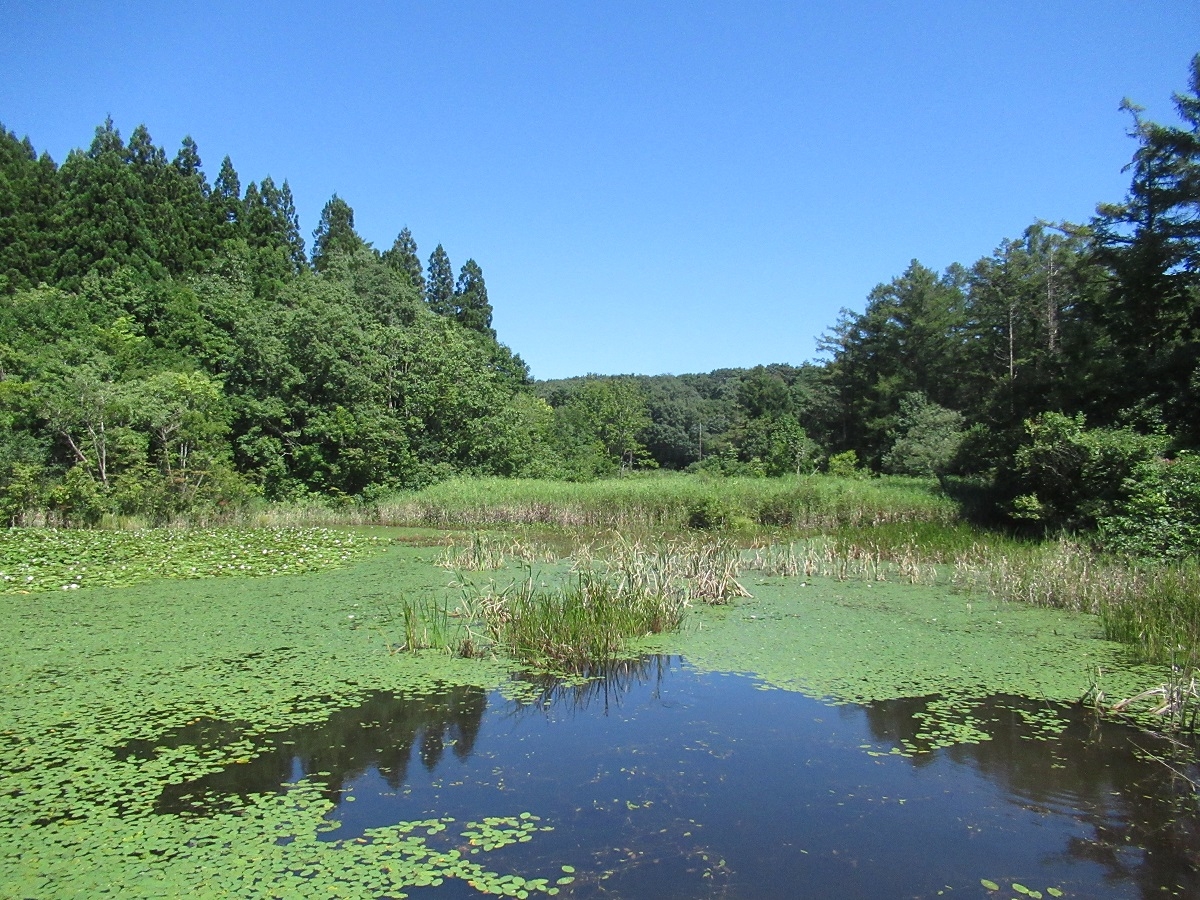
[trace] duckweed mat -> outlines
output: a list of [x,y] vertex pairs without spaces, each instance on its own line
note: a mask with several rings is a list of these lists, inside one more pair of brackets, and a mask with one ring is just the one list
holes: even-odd
[[[480,823],[401,823],[346,844],[318,841],[330,805],[317,782],[301,781],[284,793],[252,794],[211,815],[200,818],[158,814],[154,809],[165,789],[250,761],[271,748],[273,736],[305,723],[318,723],[376,690],[402,690],[413,697],[451,683],[493,688],[507,680],[510,668],[498,661],[460,661],[443,654],[390,656],[385,649],[391,608],[399,596],[442,595],[447,577],[430,563],[431,549],[393,547],[352,567],[289,577],[154,581],[126,588],[97,588],[7,596],[0,599],[8,626],[0,667],[0,896],[247,897],[295,896],[298,886],[328,885],[326,896],[404,896],[404,888],[456,877],[487,891],[515,881],[431,844],[430,830],[473,830]],[[122,752],[132,744],[158,746],[164,736],[183,732],[200,721],[241,722],[236,739],[207,746],[182,743],[155,753]],[[498,806],[495,815],[525,836],[531,812]],[[520,891],[551,890],[533,875]]]
[[1077,703],[1097,682],[1110,697],[1130,696],[1167,679],[1167,667],[1138,664],[1126,646],[1104,639],[1096,617],[1061,610],[969,597],[944,588],[871,581],[773,578],[749,583],[754,596],[724,607],[695,610],[680,634],[656,636],[641,643],[647,650],[677,652],[704,670],[753,674],[767,687],[795,690],[834,703],[860,703],[936,695],[961,699],[1006,694],[1053,702]]
[[[454,598],[434,548],[385,546],[364,536],[315,530],[159,534],[154,552],[121,535],[75,532],[6,535],[0,549],[6,581],[0,603],[7,625],[0,669],[0,897],[288,897],[293,896],[404,897],[408,891],[451,883],[476,892],[519,897],[570,891],[575,876],[556,865],[545,871],[505,871],[505,847],[545,840],[553,824],[500,791],[486,816],[455,820],[438,815],[373,827],[346,839],[330,833],[331,787],[318,772],[282,778],[287,790],[250,791],[198,816],[164,812],[163,796],[233,767],[250,766],[289,739],[289,729],[320,723],[382,690],[417,697],[460,685],[532,703],[543,689],[504,660],[460,660],[443,653],[397,654],[394,607],[403,599]],[[920,725],[898,749],[913,754],[986,739],[977,699],[996,693],[1053,701],[1076,700],[1100,671],[1110,695],[1129,695],[1161,680],[1162,670],[1130,667],[1122,647],[1102,641],[1090,617],[967,599],[938,590],[884,584],[774,579],[751,585],[755,597],[728,607],[696,610],[684,632],[645,643],[683,654],[700,671],[756,673],[763,688],[782,688],[841,704],[933,696],[913,712]],[[187,740],[202,723],[237,723],[227,740]],[[1051,712],[1038,726],[1051,736],[1058,724]]]

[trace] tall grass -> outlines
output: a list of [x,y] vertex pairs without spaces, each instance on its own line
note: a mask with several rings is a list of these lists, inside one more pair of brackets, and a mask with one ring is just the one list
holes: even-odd
[[569,583],[548,586],[538,583],[533,576],[499,590],[492,586],[464,599],[470,618],[481,623],[490,641],[523,662],[575,670],[621,655],[629,638],[676,629],[682,621],[687,600],[677,594],[630,589],[599,573],[589,571],[578,573]]
[[955,522],[957,515],[955,504],[939,492],[933,480],[888,478],[865,481],[819,476],[770,479],[742,478],[715,479],[689,475],[662,475],[581,483],[493,478],[448,480],[411,495],[400,495],[377,505],[378,524],[468,528],[523,525],[543,525],[608,529],[633,527],[649,530],[676,530],[689,527],[715,509],[724,526],[751,525],[784,526],[800,529],[821,529],[900,522]]
[[663,540],[651,545],[619,538],[605,545],[583,544],[573,563],[572,574],[566,581],[547,585],[536,580],[530,567],[525,578],[500,588],[493,581],[482,587],[465,580],[462,609],[469,646],[463,649],[478,652],[490,645],[524,662],[581,672],[622,654],[631,638],[677,629],[692,602],[723,603],[734,597],[749,595],[737,580],[740,570],[740,550],[727,541],[707,538]]

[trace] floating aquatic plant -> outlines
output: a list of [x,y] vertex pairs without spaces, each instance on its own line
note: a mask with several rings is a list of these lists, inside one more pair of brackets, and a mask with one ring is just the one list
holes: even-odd
[[319,572],[345,564],[382,548],[385,542],[377,538],[323,528],[222,528],[189,530],[155,529],[131,532],[45,529],[8,529],[0,532],[0,593],[29,593],[52,590],[74,590],[87,586],[125,586],[157,578],[202,578],[216,576],[254,576]]

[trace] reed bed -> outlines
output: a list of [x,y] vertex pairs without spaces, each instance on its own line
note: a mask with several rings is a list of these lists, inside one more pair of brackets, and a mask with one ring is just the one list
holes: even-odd
[[491,478],[449,480],[411,495],[401,495],[377,504],[377,524],[466,528],[543,525],[567,528],[669,530],[697,527],[779,526],[800,529],[826,529],[908,522],[952,523],[957,520],[957,508],[930,479],[886,478],[863,481],[825,476],[792,477],[773,479],[739,478],[716,479],[687,475],[662,475],[654,477],[631,477],[583,483]]
[[912,584],[935,584],[938,576],[937,567],[923,556],[918,546],[914,544],[899,548],[867,539],[859,542],[843,538],[818,537],[796,542],[759,546],[752,551],[749,567],[769,576],[815,576],[846,580],[862,580],[877,581],[902,580]]
[[523,563],[552,563],[559,559],[559,553],[547,544],[515,537],[473,532],[467,537],[465,544],[460,545],[454,537],[434,564],[457,571],[473,571],[498,570],[514,562]]
[[465,615],[479,626],[487,640],[523,662],[569,670],[579,670],[623,654],[630,638],[679,628],[687,603],[679,594],[629,589],[597,572],[580,572],[569,583],[546,586],[532,576],[498,590],[494,584],[464,596]]
[[687,602],[696,600],[709,604],[724,604],[735,598],[752,596],[738,581],[742,564],[741,551],[733,542],[725,539],[663,539],[651,544],[619,538],[604,551],[603,564],[607,575],[623,589],[680,595]]

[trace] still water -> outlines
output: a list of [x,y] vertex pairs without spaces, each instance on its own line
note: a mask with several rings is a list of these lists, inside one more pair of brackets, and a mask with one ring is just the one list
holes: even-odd
[[[678,657],[657,656],[610,666],[582,685],[530,677],[516,700],[464,686],[414,697],[382,692],[318,725],[276,735],[252,762],[165,789],[155,809],[162,815],[205,816],[236,795],[282,790],[305,775],[322,783],[335,804],[328,839],[350,839],[370,828],[448,815],[461,822],[531,812],[548,828],[530,841],[494,851],[506,869],[534,877],[574,867],[576,879],[562,897],[676,898],[1127,897],[1200,897],[1200,832],[1190,783],[1196,771],[1170,742],[1071,708],[1005,696],[972,701],[969,717],[978,742],[928,749],[928,710],[943,698],[907,699],[864,706],[834,705],[763,685],[748,675],[700,673]],[[213,746],[239,737],[237,723],[199,722],[173,738],[180,744]],[[436,888],[414,888],[412,897],[479,897],[466,883],[451,880]],[[152,752],[148,746],[130,745],[122,752],[134,756]]]

